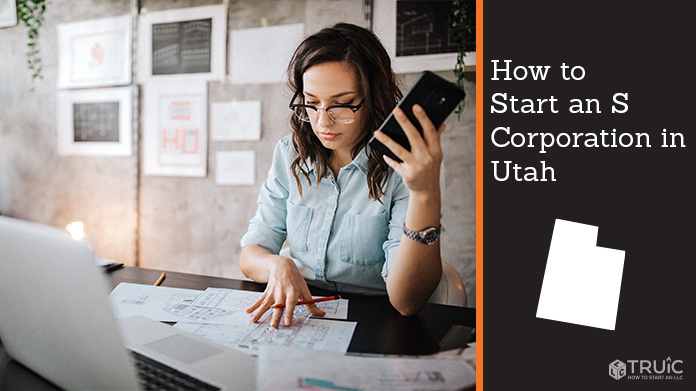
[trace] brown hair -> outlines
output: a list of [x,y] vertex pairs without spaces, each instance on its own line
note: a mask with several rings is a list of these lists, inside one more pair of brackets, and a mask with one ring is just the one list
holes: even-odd
[[[402,96],[391,67],[390,57],[375,34],[369,30],[352,24],[340,23],[307,37],[297,48],[288,67],[288,85],[294,91],[301,92],[303,88],[303,73],[312,66],[328,62],[344,62],[353,68],[365,98],[365,104],[361,109],[365,118],[362,138],[351,151],[353,159],[369,141],[373,133],[388,115]],[[332,151],[324,147],[314,134],[309,124],[292,115],[291,120],[293,149],[298,155],[290,166],[301,194],[300,173],[304,175],[311,185],[307,161],[313,163],[317,170],[318,182],[326,175],[332,156]],[[383,187],[385,183],[389,167],[378,153],[372,149],[369,158],[369,165],[367,177],[370,198],[377,200],[384,194]]]

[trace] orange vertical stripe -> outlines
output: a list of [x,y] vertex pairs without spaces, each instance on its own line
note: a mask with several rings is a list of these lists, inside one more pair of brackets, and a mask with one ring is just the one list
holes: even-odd
[[476,374],[477,390],[483,390],[483,282],[483,15],[483,0],[476,0],[476,124]]

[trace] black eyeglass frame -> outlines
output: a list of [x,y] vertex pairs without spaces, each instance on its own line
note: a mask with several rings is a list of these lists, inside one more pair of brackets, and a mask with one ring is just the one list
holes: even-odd
[[[335,105],[329,106],[322,109],[328,114],[333,122],[340,123],[333,118],[328,111],[334,108],[346,108],[351,109],[353,113],[357,112],[365,103],[365,98],[363,98],[359,104],[355,105],[349,105],[345,104]],[[293,103],[297,98],[300,93],[299,89],[290,101],[289,108],[294,111],[298,108],[312,109],[318,114],[320,109],[313,105],[301,104],[295,104]],[[310,122],[303,119],[298,116],[299,119],[305,122]],[[347,123],[352,123],[356,119],[353,119],[353,121]]]

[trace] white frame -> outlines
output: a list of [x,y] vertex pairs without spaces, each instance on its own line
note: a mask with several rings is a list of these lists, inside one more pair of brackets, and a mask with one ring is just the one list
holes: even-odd
[[[132,82],[132,18],[128,15],[63,24],[57,25],[59,55],[58,88],[76,88],[127,85]],[[121,51],[121,63],[113,64],[102,72],[96,71],[90,74],[89,69],[95,65],[89,65],[93,60],[90,53],[85,52],[84,44],[92,41],[96,37],[101,37],[112,40],[112,45],[109,49]],[[114,45],[113,39],[117,41]]]
[[[138,60],[139,64],[139,81],[144,82],[151,80],[170,78],[184,78],[199,77],[206,80],[224,80],[226,72],[227,5],[222,4],[144,13],[140,17],[138,37],[139,41]],[[152,26],[156,24],[191,21],[212,18],[211,41],[211,72],[158,75],[152,75]]]
[[[168,80],[160,80],[152,81],[143,85],[143,113],[145,113],[143,121],[143,171],[145,175],[160,176],[207,177],[208,144],[207,81],[196,78],[188,78],[172,83]],[[198,102],[198,105],[192,107],[191,113],[196,114],[191,117],[185,125],[199,125],[197,149],[196,154],[162,157],[160,147],[162,143],[160,131],[165,127],[169,128],[171,121],[163,119],[167,114],[163,109],[165,104],[172,99],[177,99]]]
[[12,27],[18,24],[16,0],[6,0],[6,4],[8,8],[0,9],[0,28],[7,27]]
[[[133,88],[131,86],[105,89],[58,91],[57,96],[57,146],[58,154],[63,156],[74,155],[101,156],[130,156],[132,152],[132,114]],[[79,142],[74,141],[73,103],[96,103],[117,101],[119,105],[119,139],[115,142]]]
[[[426,70],[438,71],[443,70],[454,70],[457,58],[457,53],[446,53],[423,55],[404,56],[396,57],[396,5],[397,0],[381,0],[373,2],[373,30],[379,38],[392,59],[392,67],[396,73],[405,73],[420,72]],[[465,65],[475,65],[476,61],[476,51],[472,52],[466,52],[466,56],[464,57]]]

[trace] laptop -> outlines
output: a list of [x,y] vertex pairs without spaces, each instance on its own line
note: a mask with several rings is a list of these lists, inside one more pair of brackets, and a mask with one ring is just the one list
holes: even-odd
[[[0,216],[0,339],[7,353],[17,361],[60,387],[67,389],[100,389],[136,390],[147,388],[140,373],[146,367],[168,367],[184,377],[182,389],[251,390],[255,388],[256,358],[224,346],[213,343],[165,324],[143,317],[132,317],[117,321],[114,316],[107,296],[110,290],[107,276],[95,262],[93,253],[87,246],[73,240],[62,230],[35,223]],[[166,377],[159,372],[152,380],[160,382]]]

